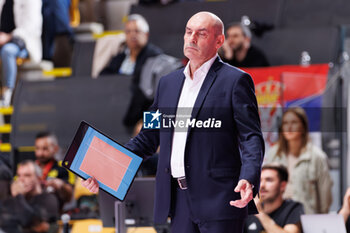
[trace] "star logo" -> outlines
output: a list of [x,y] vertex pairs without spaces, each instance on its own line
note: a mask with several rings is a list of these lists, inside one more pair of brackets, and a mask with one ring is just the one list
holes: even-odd
[[161,114],[158,109],[156,112],[152,111],[150,111],[144,112],[143,117],[143,125],[144,129],[160,129],[160,125],[161,120],[160,119],[162,114]]
[[159,116],[161,116],[161,113],[159,113],[159,108],[155,113],[151,113],[151,114],[153,117],[151,121],[152,123],[156,118],[159,122]]

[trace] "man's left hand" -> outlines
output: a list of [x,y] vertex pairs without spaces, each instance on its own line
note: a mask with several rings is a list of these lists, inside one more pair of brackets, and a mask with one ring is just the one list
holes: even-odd
[[257,194],[254,199],[255,204],[259,213],[263,213],[264,211],[263,210],[262,203],[259,197],[258,196]]
[[244,208],[253,198],[253,193],[252,186],[247,180],[241,179],[243,180],[240,180],[234,190],[236,192],[240,192],[241,198],[241,199],[233,201],[230,201],[230,205],[233,206],[240,208]]

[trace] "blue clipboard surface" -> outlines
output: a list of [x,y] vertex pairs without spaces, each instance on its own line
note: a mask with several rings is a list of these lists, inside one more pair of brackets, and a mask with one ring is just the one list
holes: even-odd
[[63,161],[63,166],[84,179],[94,176],[98,181],[100,188],[120,200],[123,201],[131,185],[142,162],[142,158],[99,131],[87,123],[83,121],[80,125]]

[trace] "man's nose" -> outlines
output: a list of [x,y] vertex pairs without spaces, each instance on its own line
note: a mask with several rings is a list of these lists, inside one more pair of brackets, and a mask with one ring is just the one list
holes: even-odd
[[40,151],[36,151],[35,153],[36,157],[41,157],[42,156],[42,152]]
[[197,43],[197,37],[195,33],[196,32],[192,32],[192,34],[190,36],[190,42],[195,43]]
[[265,183],[262,179],[260,182],[260,189],[265,186]]

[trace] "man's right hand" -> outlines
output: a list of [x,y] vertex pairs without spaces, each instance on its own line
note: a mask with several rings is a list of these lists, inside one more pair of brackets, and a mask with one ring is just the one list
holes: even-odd
[[25,194],[25,191],[24,184],[18,180],[14,181],[11,185],[11,193],[13,197],[14,197],[20,194]]
[[94,177],[92,177],[82,181],[82,185],[86,188],[91,192],[96,194],[97,192],[98,194],[99,186],[99,185],[97,181]]
[[225,40],[221,48],[223,53],[224,58],[228,60],[230,60],[234,57],[234,53],[232,48],[231,48],[226,40]]

